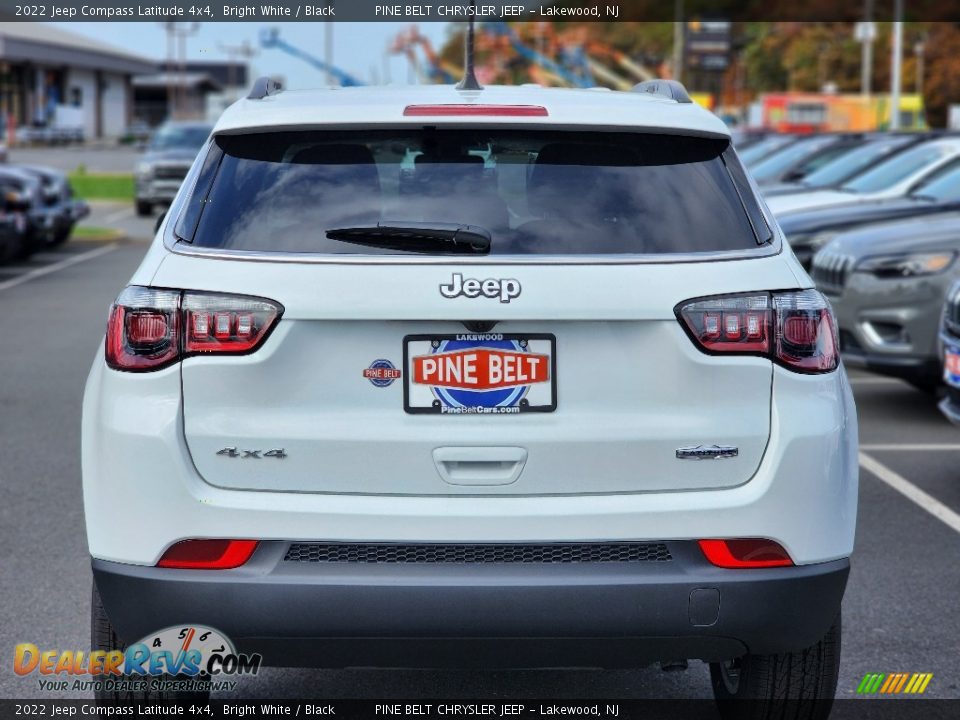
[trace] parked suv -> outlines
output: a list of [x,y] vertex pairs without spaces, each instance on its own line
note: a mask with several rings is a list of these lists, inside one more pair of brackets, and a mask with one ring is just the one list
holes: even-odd
[[159,204],[166,205],[174,198],[195,157],[208,138],[211,128],[209,124],[183,121],[165,123],[155,132],[143,156],[138,160],[135,170],[135,208],[138,215],[147,216],[152,214],[154,206]]
[[812,277],[836,309],[842,353],[847,363],[906,380],[926,392],[935,392],[941,386],[942,358],[938,349],[938,330],[944,299],[953,280],[960,277],[960,265],[956,262],[960,249],[960,212],[869,225],[837,235],[813,260]]
[[857,496],[857,421],[850,387],[839,360],[834,317],[763,209],[720,120],[691,102],[682,86],[658,81],[625,93],[496,86],[473,92],[437,86],[280,92],[262,79],[249,97],[225,111],[178,193],[143,263],[110,310],[105,346],[88,376],[83,415],[84,503],[94,578],[93,626],[98,647],[129,643],[174,623],[194,622],[221,630],[244,652],[260,652],[267,664],[322,666],[635,666],[697,658],[709,662],[717,698],[801,699],[801,717],[822,716],[835,691],[840,651],[840,610],[853,546]]
[[947,418],[955,423],[960,424],[960,280],[949,291],[944,309],[941,333],[941,343],[943,351],[944,379],[947,388],[946,397],[940,402],[940,409]]

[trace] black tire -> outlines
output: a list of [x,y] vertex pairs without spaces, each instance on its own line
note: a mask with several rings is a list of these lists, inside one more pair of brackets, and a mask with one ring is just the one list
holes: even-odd
[[153,205],[152,203],[140,200],[136,200],[135,204],[136,210],[136,214],[141,217],[147,217],[152,215],[153,209]]
[[839,615],[836,622],[818,643],[801,651],[774,655],[747,655],[734,661],[723,663],[711,663],[710,668],[713,691],[722,717],[727,720],[824,720],[829,716],[836,692],[841,650],[841,621]]
[[[158,691],[153,692],[119,691],[102,689],[93,691],[96,703],[105,704],[120,702],[133,702],[179,700],[185,701],[206,702],[209,698],[209,691],[174,692]],[[102,604],[96,584],[92,582],[91,611],[91,647],[95,650],[125,650],[126,646],[116,633]],[[164,676],[162,680],[169,680],[170,676]],[[115,678],[122,681],[128,677]]]
[[55,233],[51,242],[51,246],[58,246],[63,244],[70,238],[73,228],[72,224],[68,227],[62,228]]
[[33,255],[36,250],[36,241],[37,235],[33,230],[29,230],[19,237],[20,241],[19,246],[16,251],[14,257],[17,260],[27,260]]

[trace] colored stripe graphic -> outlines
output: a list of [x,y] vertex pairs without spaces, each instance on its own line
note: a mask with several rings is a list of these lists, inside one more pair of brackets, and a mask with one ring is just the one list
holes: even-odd
[[857,688],[856,694],[923,694],[933,677],[933,673],[867,673],[863,678]]

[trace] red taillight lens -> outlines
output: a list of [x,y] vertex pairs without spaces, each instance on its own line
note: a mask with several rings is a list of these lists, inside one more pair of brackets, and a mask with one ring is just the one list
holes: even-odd
[[777,294],[773,296],[778,328],[777,333],[776,358],[782,365],[798,371],[815,373],[832,371],[839,365],[839,342],[834,316],[825,298],[817,291],[809,290],[805,292]]
[[146,371],[159,369],[177,361],[179,354],[179,292],[132,286],[125,289],[111,308],[105,344],[105,355],[108,365],[114,369],[130,371]]
[[546,108],[541,106],[523,105],[458,104],[432,104],[428,105],[410,105],[405,108],[404,116],[448,116],[523,117],[545,117],[549,115]]
[[157,567],[187,569],[229,569],[239,567],[247,562],[257,547],[257,541],[245,540],[203,539],[205,540],[185,540],[177,543],[167,549],[157,564]]
[[761,538],[744,538],[740,539],[711,539],[697,541],[709,563],[722,568],[762,568],[792,566],[793,562],[784,548],[774,541]]
[[185,338],[184,349],[186,354],[204,353],[241,353],[248,352],[259,345],[273,326],[280,313],[280,307],[272,302],[254,298],[231,297],[187,292],[183,298],[184,325],[188,330]]
[[106,362],[113,369],[138,372],[157,370],[190,355],[211,353],[240,354],[252,352],[263,342],[284,310],[279,304],[261,298],[153,289],[131,285],[123,291],[111,309],[105,345]]
[[683,305],[680,309],[680,315],[691,335],[704,350],[711,352],[767,353],[770,348],[771,315],[769,295],[765,294],[700,300]]
[[688,334],[703,351],[713,354],[734,354],[766,356],[792,370],[811,373],[830,372],[840,364],[835,321],[826,299],[814,289],[796,292],[715,297],[692,301],[678,306],[677,313]]

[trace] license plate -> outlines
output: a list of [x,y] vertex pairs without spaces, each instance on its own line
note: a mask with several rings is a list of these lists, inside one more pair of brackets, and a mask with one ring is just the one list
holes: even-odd
[[944,381],[949,385],[960,388],[960,347],[947,346],[945,349],[944,366]]
[[555,336],[546,334],[462,333],[447,335],[412,335],[404,337],[404,410],[409,413],[460,415],[495,414],[516,414],[530,412],[553,412],[557,407]]

